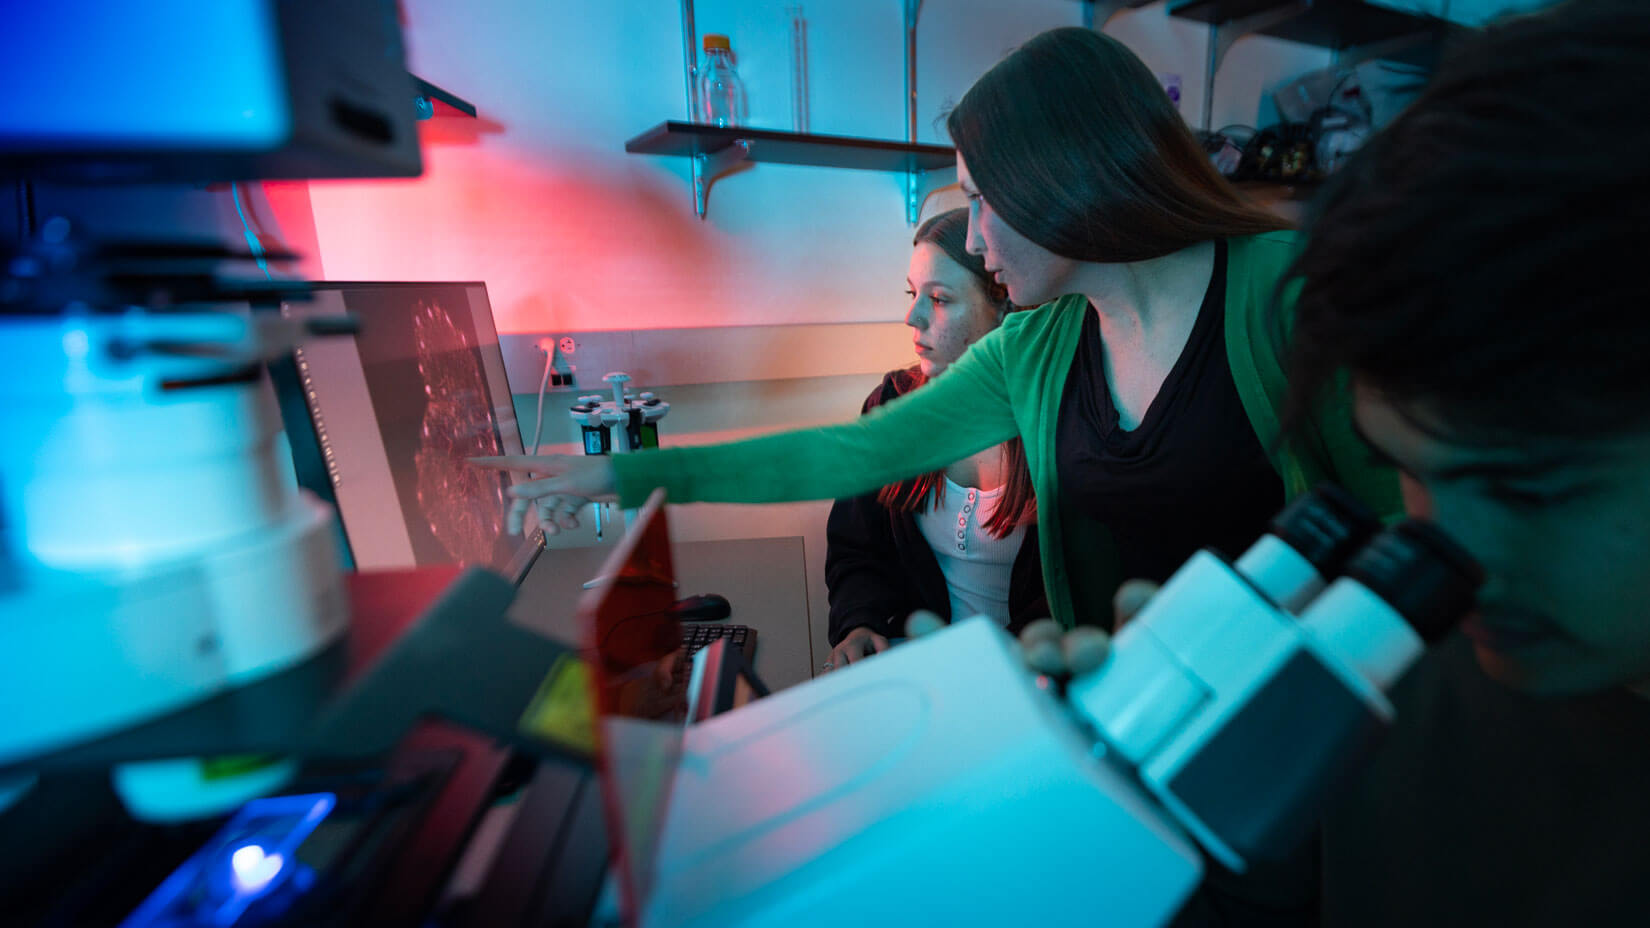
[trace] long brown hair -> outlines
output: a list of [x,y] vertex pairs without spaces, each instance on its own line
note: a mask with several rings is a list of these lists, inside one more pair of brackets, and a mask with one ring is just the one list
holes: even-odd
[[1152,73],[1124,44],[1094,30],[1066,26],[1035,36],[979,78],[948,116],[948,130],[985,202],[1014,230],[1053,254],[1082,261],[1124,263],[1159,257],[1200,242],[1289,228],[1284,219],[1245,203],[1215,168]]
[[[987,272],[982,257],[967,252],[966,243],[968,210],[955,209],[930,218],[918,229],[912,247],[925,243],[934,244],[949,258],[968,271],[1000,316],[1017,309],[1009,300],[1006,289]],[[1022,440],[1016,437],[1000,446],[1007,475],[1002,500],[981,527],[996,538],[1007,537],[1018,525],[1035,522],[1036,502]],[[942,501],[945,486],[942,469],[912,479],[885,486],[878,493],[878,502],[893,511],[914,513],[926,510]],[[914,389],[919,388],[927,381],[918,367],[908,372],[915,381]]]

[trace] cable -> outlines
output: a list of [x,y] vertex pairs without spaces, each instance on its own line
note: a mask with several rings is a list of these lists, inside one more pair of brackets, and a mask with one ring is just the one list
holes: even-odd
[[552,351],[546,350],[546,362],[537,397],[537,409],[536,420],[532,444],[526,453],[536,455],[542,434],[544,403],[553,363],[554,356]]
[[258,266],[269,280],[273,281],[265,256],[265,251],[258,236],[253,230],[242,206],[240,191],[238,182],[231,182],[231,196],[243,227],[246,240]]

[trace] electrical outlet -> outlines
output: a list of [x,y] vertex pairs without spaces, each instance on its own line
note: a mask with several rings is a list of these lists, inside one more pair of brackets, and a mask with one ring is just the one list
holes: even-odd
[[572,387],[575,383],[574,373],[577,369],[566,360],[576,346],[573,338],[548,336],[537,338],[533,343],[537,350],[553,361],[545,385],[549,387]]
[[[627,370],[635,366],[632,348],[633,333],[629,331],[577,331],[548,329],[538,332],[500,333],[500,345],[511,380],[512,389],[519,394],[535,394],[539,388],[548,354],[553,361],[551,385],[564,390],[591,387],[590,378],[595,377],[593,388],[601,388],[600,375],[607,370]],[[909,335],[901,343],[900,349],[908,351]]]

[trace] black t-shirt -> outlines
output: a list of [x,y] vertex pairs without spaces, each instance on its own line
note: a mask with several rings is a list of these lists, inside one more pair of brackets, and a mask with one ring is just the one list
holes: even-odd
[[1458,636],[1433,649],[1401,680],[1392,695],[1398,722],[1364,774],[1354,779],[1325,816],[1323,836],[1323,925],[1327,928],[1374,926],[1582,926],[1608,928],[1650,925],[1650,700],[1621,689],[1579,696],[1537,697],[1491,681],[1478,667],[1469,642]]
[[1370,761],[1339,784],[1323,818],[1318,840],[1286,863],[1238,877],[1211,866],[1204,885],[1175,922],[1175,928],[1452,928],[1459,926],[1636,928],[1650,923],[1650,700],[1621,688],[1581,695],[1540,697],[1492,681],[1478,667],[1470,642],[1458,634],[1429,649],[1389,694],[1398,719]]
[[1123,577],[1163,581],[1199,548],[1210,547],[1235,557],[1253,542],[1284,503],[1283,483],[1266,455],[1243,408],[1230,370],[1224,335],[1227,247],[1216,241],[1214,272],[1189,340],[1136,429],[1122,430],[1105,375],[1098,318],[1088,311],[1063,393],[1056,440],[1057,470],[1063,508],[1091,517],[1109,529],[1117,544]]

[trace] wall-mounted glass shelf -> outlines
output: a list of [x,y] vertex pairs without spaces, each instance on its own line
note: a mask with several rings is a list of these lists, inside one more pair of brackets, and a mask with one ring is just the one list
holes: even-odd
[[626,152],[687,157],[695,162],[695,208],[702,219],[711,184],[743,162],[762,162],[902,173],[907,175],[907,217],[913,223],[924,199],[939,184],[936,172],[947,172],[955,166],[955,149],[942,145],[742,127],[723,127],[668,120],[626,141]]
[[1434,17],[1409,13],[1361,0],[1172,0],[1167,10],[1171,16],[1206,23],[1210,26],[1209,56],[1204,78],[1202,129],[1212,130],[1212,107],[1216,74],[1234,42],[1246,35],[1257,34],[1333,49],[1337,64],[1344,67],[1377,58],[1429,66],[1443,40],[1457,32],[1448,22]]
[[741,127],[723,127],[676,121],[666,121],[627,141],[625,147],[626,152],[684,156],[712,155],[742,141],[750,146],[746,159],[753,161],[883,171],[929,170],[954,166],[955,149],[941,145]]
[[1168,7],[1170,15],[1221,26],[1247,21],[1254,17],[1277,13],[1269,21],[1253,29],[1258,34],[1334,49],[1360,47],[1422,33],[1444,34],[1449,25],[1444,21],[1358,0],[1195,0],[1177,0]]

